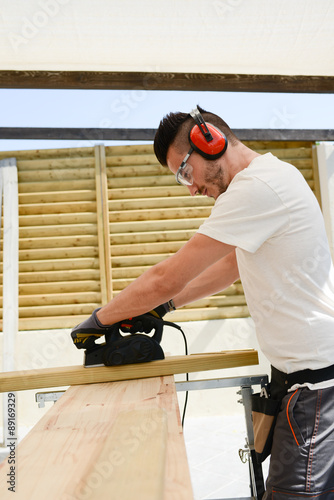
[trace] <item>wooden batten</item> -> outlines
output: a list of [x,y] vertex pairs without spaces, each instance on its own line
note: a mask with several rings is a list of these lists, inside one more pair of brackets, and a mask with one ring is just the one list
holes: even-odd
[[42,248],[35,249],[19,250],[19,260],[22,261],[32,260],[65,259],[70,258],[72,259],[90,257],[94,257],[98,256],[98,251],[97,247],[93,246],[84,246],[76,247],[72,246],[67,248],[50,248],[46,249]]
[[32,227],[35,226],[58,226],[62,225],[91,224],[96,224],[96,216],[95,212],[96,208],[96,204],[94,202],[94,206],[90,207],[92,211],[88,212],[65,213],[57,214],[48,213],[32,215],[22,215],[20,219],[21,231],[26,226]]
[[[20,163],[21,166],[20,171],[22,176],[31,171],[35,172],[37,169],[41,174],[41,171],[47,172],[45,171],[54,172],[52,176],[56,177],[56,172],[60,170],[66,170],[62,174],[62,180],[63,176],[68,174],[72,169],[72,175],[76,172],[82,173],[84,168],[95,169],[95,163],[93,155],[92,156],[82,157],[79,156],[75,157],[66,156],[41,159],[36,158],[34,159],[22,159]],[[36,172],[32,174],[36,177]]]
[[106,167],[104,148],[100,146],[95,146],[95,167],[96,189],[97,213],[98,242],[100,269],[101,291],[102,305],[107,304],[112,298],[112,290],[111,267],[112,263],[110,253],[110,239],[109,226],[108,203],[108,193]]
[[88,303],[101,304],[101,293],[92,291],[79,291],[77,292],[70,292],[68,293],[64,292],[60,294],[58,293],[40,294],[28,294],[22,295],[19,299],[19,303],[20,307],[37,307],[53,305],[66,305],[75,303],[82,304]]
[[96,212],[96,203],[91,201],[59,202],[56,197],[52,203],[44,203],[42,204],[38,203],[26,205],[20,205],[20,215],[35,215],[39,214],[43,215],[52,214],[68,214],[85,213]]
[[81,235],[79,236],[93,235],[97,234],[97,226],[96,222],[90,222],[91,218],[88,216],[86,223],[80,222],[76,224],[59,224],[47,225],[43,224],[38,226],[33,225],[26,227],[21,228],[19,234],[20,238],[29,238],[68,236],[72,236]]
[[[195,197],[185,196],[174,196],[172,197],[159,197],[159,203],[167,209],[170,208],[193,207],[212,207],[214,203],[213,199],[208,198],[204,198],[199,201],[199,199]],[[140,200],[133,198],[131,199],[115,200],[109,200],[109,211],[126,210],[136,210],[139,206],[142,210],[147,209],[157,209],[157,200],[153,198],[140,198]]]
[[[20,306],[20,318],[39,318],[48,317],[67,316],[71,315],[74,317],[82,315],[86,316],[90,316],[92,310],[98,307],[101,304],[98,302],[87,302],[89,303],[73,304],[68,303],[66,304],[52,304],[33,306],[34,305],[24,306]],[[99,294],[100,300],[101,298],[101,294]]]
[[[19,187],[20,189],[20,193],[33,193],[37,192],[60,191],[69,191],[73,189],[73,181],[69,180],[65,181],[57,180],[51,181],[39,182],[29,182],[21,183]],[[94,179],[80,180],[76,179],[75,185],[77,189],[81,191],[84,190],[90,191],[95,189],[95,184]]]
[[47,251],[51,248],[83,247],[92,246],[97,246],[97,235],[93,234],[93,235],[63,236],[53,237],[48,236],[36,238],[20,238],[19,244],[21,250],[37,249],[44,249]]
[[28,204],[39,204],[59,202],[72,202],[76,201],[85,202],[95,202],[96,198],[95,186],[94,189],[88,190],[78,190],[42,192],[22,193],[19,194],[19,205]]
[[[177,230],[165,230],[161,232],[152,231],[148,231],[125,233],[115,233],[110,235],[111,249],[112,253],[115,244],[119,248],[124,245],[133,244],[141,245],[145,248],[149,248],[148,245],[152,243],[173,242],[177,242],[181,241],[184,242],[191,238],[195,233],[196,229],[181,229]],[[131,246],[127,251],[129,255],[133,254]]]
[[74,281],[58,281],[54,282],[34,283],[19,284],[19,293],[22,295],[36,295],[40,293],[42,295],[51,293],[55,294],[58,292],[59,294],[68,293],[79,293],[83,291],[100,291],[100,284],[99,280],[78,280]]
[[114,188],[112,183],[108,182],[109,198],[111,200],[138,199],[143,198],[155,198],[157,202],[159,198],[169,196],[167,197],[189,195],[186,187],[178,185],[158,186],[151,186],[150,184],[146,184],[146,186],[140,187],[124,187]]
[[183,207],[181,208],[168,208],[154,209],[152,208],[147,211],[141,208],[141,210],[116,210],[112,212],[112,222],[130,222],[154,220],[159,221],[167,219],[189,219],[208,218],[211,212],[211,207]]
[[0,158],[8,158],[9,156],[17,158],[19,160],[34,160],[39,159],[39,160],[59,158],[88,158],[94,155],[94,149],[85,147],[83,148],[66,148],[44,149],[31,150],[19,151],[16,150],[8,152],[0,152]]
[[38,171],[38,176],[36,176],[36,171],[20,171],[19,177],[19,182],[24,183],[36,182],[41,183],[49,181],[56,181],[61,182],[68,181],[72,182],[78,180],[86,180],[87,178],[91,178],[94,172],[94,168],[86,168],[83,166],[80,168],[62,169],[60,170],[61,167],[55,167],[54,169],[42,170],[44,169]]
[[121,233],[144,232],[170,231],[175,230],[194,229],[198,229],[199,225],[205,221],[206,217],[200,217],[198,218],[179,219],[163,220],[147,220],[132,222],[134,221],[126,222],[111,222],[110,227],[110,233]]
[[50,271],[77,269],[99,269],[99,259],[94,257],[78,257],[74,259],[72,258],[57,259],[33,260],[21,261],[19,264],[19,271],[23,273],[28,273]]
[[0,373],[0,392],[57,387],[115,381],[129,380],[203,371],[236,367],[258,364],[258,354],[256,350],[247,349],[245,350],[235,350],[180,356],[169,356],[162,360],[157,360],[146,363],[141,363],[111,367],[93,367],[87,368],[83,366],[61,367],[30,370],[21,370],[14,372]]

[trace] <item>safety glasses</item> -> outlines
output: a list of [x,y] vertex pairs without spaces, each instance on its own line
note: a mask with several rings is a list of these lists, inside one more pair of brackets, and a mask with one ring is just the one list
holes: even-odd
[[175,175],[176,180],[178,184],[181,184],[185,186],[191,186],[193,183],[193,167],[188,163],[187,162],[194,149],[191,147],[187,154],[183,160]]

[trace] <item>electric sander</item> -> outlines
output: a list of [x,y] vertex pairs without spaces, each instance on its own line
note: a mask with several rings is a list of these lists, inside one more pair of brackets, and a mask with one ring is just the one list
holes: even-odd
[[71,333],[72,340],[78,349],[85,349],[84,363],[84,367],[109,366],[148,362],[153,360],[164,359],[164,353],[160,343],[162,339],[163,329],[166,325],[179,329],[181,328],[174,323],[162,320],[162,318],[149,313],[121,321],[112,325],[103,325],[98,321],[96,313],[99,309],[95,310],[90,318],[74,328]]

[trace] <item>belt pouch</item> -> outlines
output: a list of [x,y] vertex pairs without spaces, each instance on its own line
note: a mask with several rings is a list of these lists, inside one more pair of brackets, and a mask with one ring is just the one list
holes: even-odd
[[270,455],[271,451],[274,429],[279,411],[281,406],[281,400],[272,399],[268,397],[263,396],[262,393],[256,393],[251,396],[252,402],[252,414],[254,437],[254,445],[257,462],[260,464]]

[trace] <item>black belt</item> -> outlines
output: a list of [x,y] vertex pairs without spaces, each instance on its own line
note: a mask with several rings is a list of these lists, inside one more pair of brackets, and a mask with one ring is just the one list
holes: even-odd
[[334,379],[334,364],[324,368],[313,370],[307,369],[295,372],[288,374],[280,371],[272,366],[271,369],[271,388],[275,391],[287,391],[291,387],[296,384],[302,384],[307,383],[314,384],[328,380]]
[[296,384],[310,383],[313,384],[332,379],[334,379],[334,364],[324,368],[313,370],[307,369],[287,374],[276,369],[277,368],[272,367],[272,373],[276,379],[277,376],[280,382],[288,386],[288,388]]

